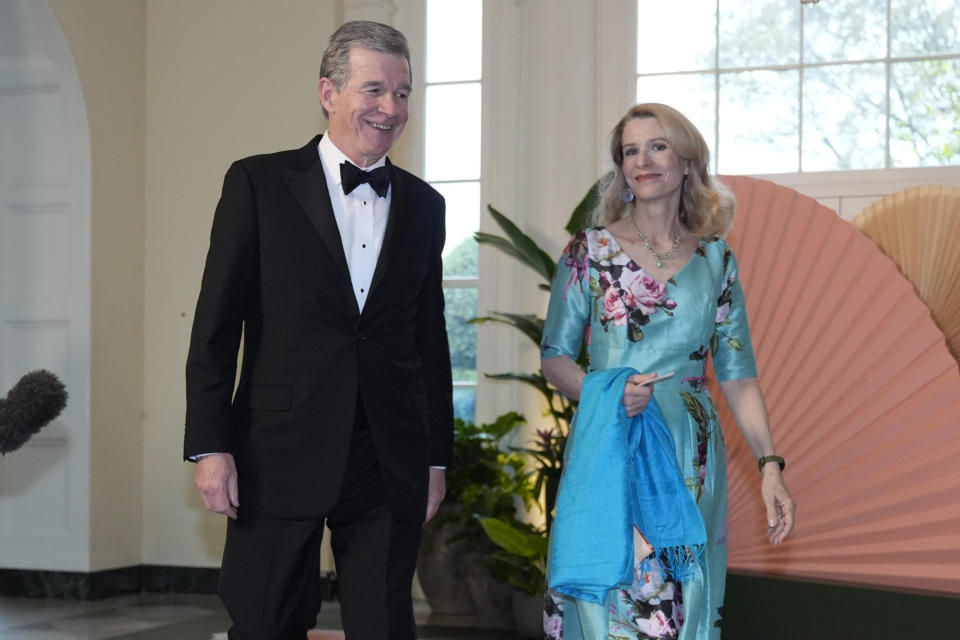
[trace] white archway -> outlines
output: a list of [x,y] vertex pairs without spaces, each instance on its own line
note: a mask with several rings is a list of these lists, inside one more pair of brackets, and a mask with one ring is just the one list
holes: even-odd
[[47,3],[34,0],[5,0],[0,3],[0,266],[0,396],[28,371],[44,367],[59,375],[71,395],[65,412],[19,450],[0,459],[0,568],[88,571],[90,559],[90,432],[91,156],[87,114],[77,69],[57,20]]

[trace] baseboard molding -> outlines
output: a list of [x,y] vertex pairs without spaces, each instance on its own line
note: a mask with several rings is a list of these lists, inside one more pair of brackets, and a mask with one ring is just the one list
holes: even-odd
[[58,598],[88,600],[98,599],[110,596],[140,592],[142,582],[141,567],[136,566],[89,573],[38,570],[0,569],[0,595],[11,597],[50,598]]
[[900,592],[855,586],[788,580],[770,577],[730,573],[727,577],[723,627],[723,640],[808,640],[812,638],[833,638],[881,640],[911,638],[942,638],[955,637],[957,621],[960,617],[960,596]]
[[141,565],[141,590],[147,592],[216,594],[220,572],[218,568],[205,568],[153,565]]
[[[0,596],[15,597],[93,600],[116,596],[145,592],[216,594],[220,569],[211,568],[153,565],[136,566],[88,573],[38,570],[0,569]],[[320,577],[320,597],[327,601],[335,599],[337,595],[337,580],[334,572],[325,572]]]
[[148,565],[128,567],[94,572],[71,572],[38,570],[0,569],[0,595],[10,597],[51,598],[91,600],[143,592],[215,593],[220,569]]

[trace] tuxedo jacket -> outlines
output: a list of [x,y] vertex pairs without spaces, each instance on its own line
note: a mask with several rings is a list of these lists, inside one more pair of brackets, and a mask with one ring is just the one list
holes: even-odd
[[[441,253],[445,237],[443,197],[422,180],[392,165],[391,202],[383,243],[364,308],[360,311],[355,297],[315,138],[300,149],[250,157],[230,165],[216,211],[192,332],[186,371],[187,402],[184,457],[211,452],[232,452],[238,467],[240,509],[246,514],[280,518],[323,518],[337,501],[348,455],[358,392],[363,403],[394,516],[408,522],[423,522],[430,467],[450,464],[453,436],[451,367],[444,317]],[[242,335],[242,359],[239,381],[234,389]]]

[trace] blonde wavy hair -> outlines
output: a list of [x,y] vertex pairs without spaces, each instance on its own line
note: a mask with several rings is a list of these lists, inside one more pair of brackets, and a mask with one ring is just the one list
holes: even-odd
[[667,105],[656,103],[644,103],[631,107],[611,132],[610,149],[614,170],[605,176],[600,185],[600,202],[589,218],[591,226],[605,226],[632,213],[634,202],[624,202],[623,195],[627,188],[622,168],[623,158],[622,137],[626,124],[634,118],[654,118],[663,129],[671,148],[689,163],[689,170],[681,197],[679,212],[680,223],[690,232],[700,238],[725,236],[731,230],[736,203],[734,195],[720,182],[712,178],[709,172],[709,150],[704,139],[696,128],[682,113]]

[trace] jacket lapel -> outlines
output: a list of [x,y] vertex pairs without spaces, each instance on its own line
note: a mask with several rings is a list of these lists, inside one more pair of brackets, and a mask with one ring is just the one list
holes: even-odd
[[323,168],[317,148],[318,136],[300,150],[300,163],[297,169],[283,169],[282,173],[295,198],[304,211],[340,270],[343,280],[351,291],[350,299],[356,304],[350,285],[351,281],[341,238],[333,211]]
[[408,213],[409,190],[404,187],[403,180],[392,166],[391,179],[391,202],[382,245],[372,279],[366,309],[369,304],[370,297],[376,294],[379,283],[383,278],[390,264],[390,260],[395,248],[399,219]]

